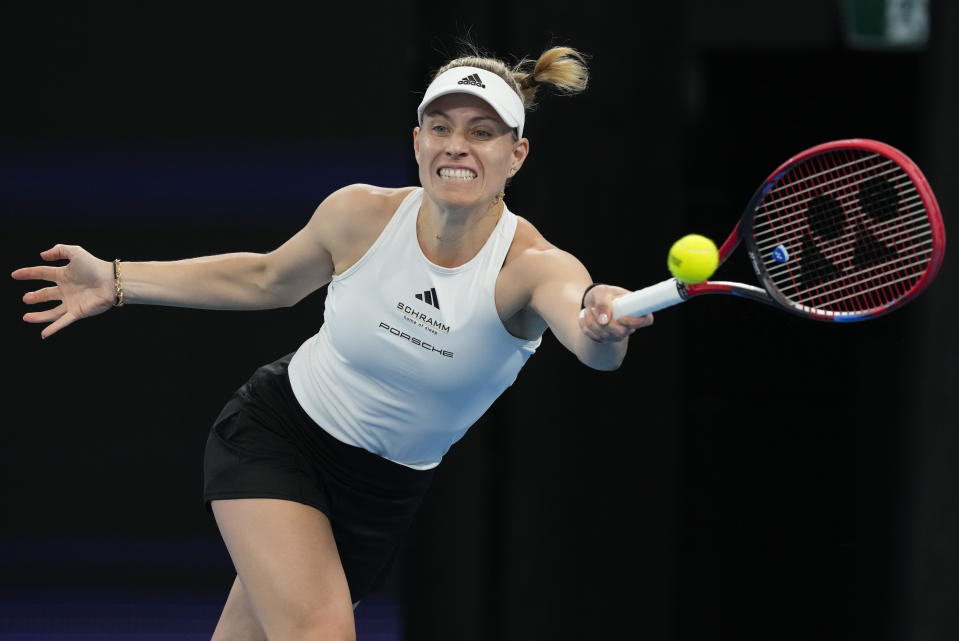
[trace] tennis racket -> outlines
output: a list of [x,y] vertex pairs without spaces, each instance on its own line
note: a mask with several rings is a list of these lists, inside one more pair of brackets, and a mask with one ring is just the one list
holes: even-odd
[[808,318],[831,322],[855,322],[877,317],[903,306],[930,285],[941,265],[945,249],[945,231],[935,196],[918,167],[902,152],[884,143],[866,139],[849,139],[823,143],[793,156],[773,172],[756,191],[735,228],[719,249],[720,266],[742,241],[761,287],[736,282],[708,281],[692,285],[670,279],[620,297],[613,304],[613,317],[640,316],[707,294],[728,294],[765,303]]

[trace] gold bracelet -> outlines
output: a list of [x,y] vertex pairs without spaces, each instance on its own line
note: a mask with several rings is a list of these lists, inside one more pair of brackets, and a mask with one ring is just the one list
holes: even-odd
[[124,304],[124,295],[122,287],[120,268],[120,259],[114,259],[114,280],[115,300],[113,306],[116,307],[122,307]]

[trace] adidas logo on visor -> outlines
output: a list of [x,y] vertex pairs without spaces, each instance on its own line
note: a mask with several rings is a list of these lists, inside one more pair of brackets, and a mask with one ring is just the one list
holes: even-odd
[[478,75],[474,73],[464,78],[457,83],[463,85],[471,85],[486,89],[486,85],[482,83],[481,79]]

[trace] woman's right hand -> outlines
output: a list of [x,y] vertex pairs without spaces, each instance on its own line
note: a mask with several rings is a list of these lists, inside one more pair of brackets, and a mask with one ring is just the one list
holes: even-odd
[[19,280],[40,280],[52,282],[53,286],[26,293],[22,298],[25,303],[34,304],[60,300],[60,305],[47,310],[27,313],[23,318],[27,323],[50,323],[41,333],[41,338],[46,338],[79,319],[99,314],[112,307],[115,299],[113,265],[95,257],[81,247],[59,244],[41,254],[41,258],[46,261],[68,260],[68,264],[61,266],[38,266],[18,269],[11,274],[13,278]]

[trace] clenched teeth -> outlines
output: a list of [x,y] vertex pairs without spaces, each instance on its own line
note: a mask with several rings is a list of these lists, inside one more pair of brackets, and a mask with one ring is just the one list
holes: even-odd
[[471,180],[477,177],[476,173],[467,169],[459,169],[441,168],[438,173],[443,178],[463,180]]

